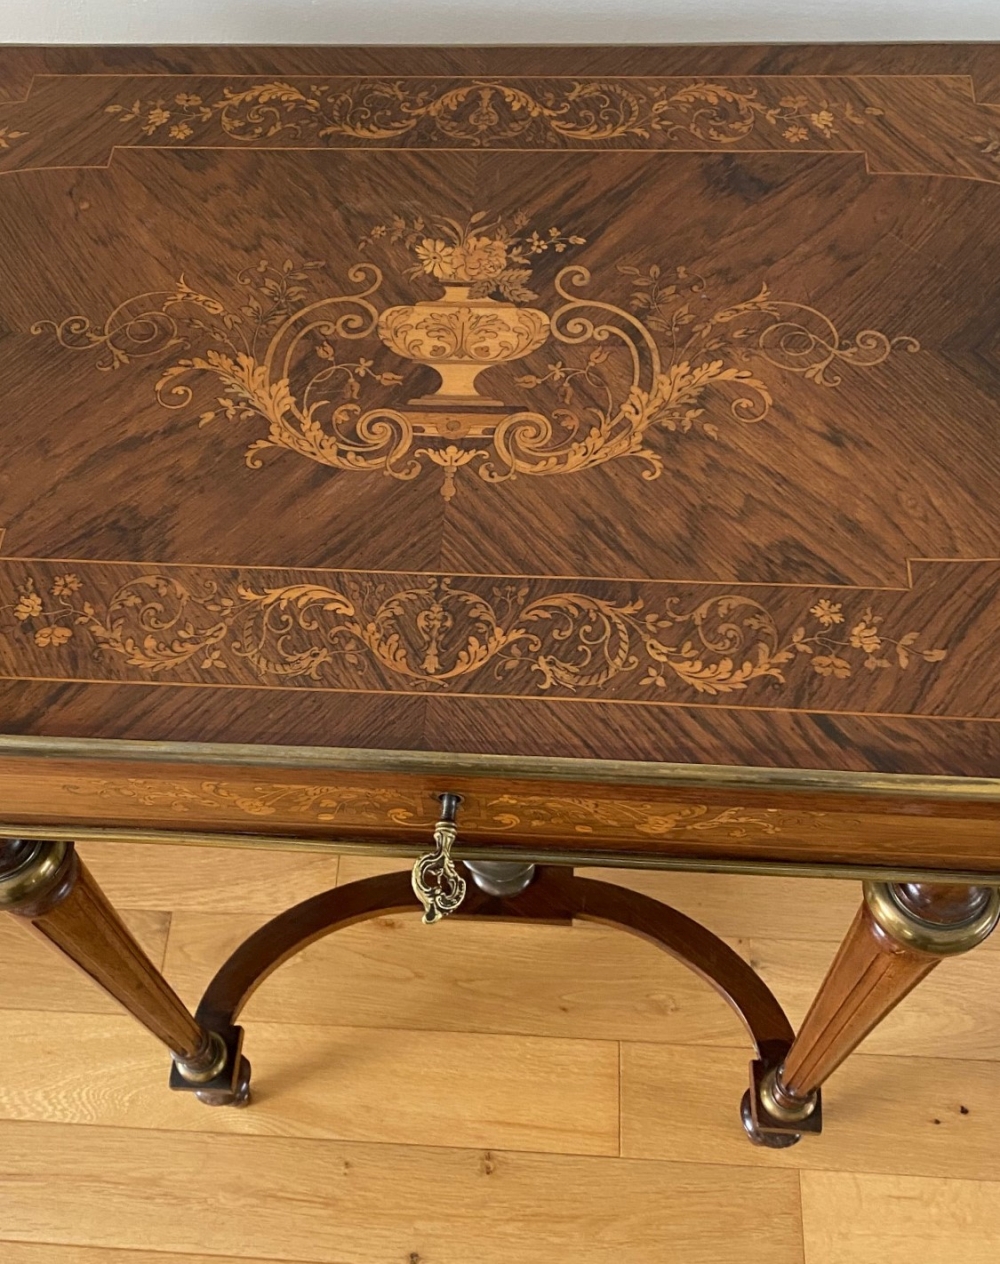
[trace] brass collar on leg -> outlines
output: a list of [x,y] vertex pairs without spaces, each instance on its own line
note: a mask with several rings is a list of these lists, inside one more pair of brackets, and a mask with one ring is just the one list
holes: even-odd
[[800,1123],[812,1116],[817,1104],[818,1096],[815,1091],[806,1099],[794,1099],[783,1092],[780,1080],[780,1068],[774,1068],[768,1072],[760,1082],[759,1092],[760,1100],[768,1115],[782,1123],[795,1124]]
[[39,840],[21,865],[0,879],[0,910],[13,911],[41,897],[57,881],[71,844],[63,841]]
[[892,939],[910,949],[936,956],[957,955],[970,950],[985,940],[1000,921],[1000,888],[991,888],[982,906],[965,919],[951,924],[931,922],[917,916],[901,903],[893,883],[868,881],[863,884],[865,902],[876,924]]
[[206,1084],[222,1074],[226,1067],[228,1056],[227,1046],[221,1035],[214,1031],[207,1033],[208,1039],[204,1054],[201,1058],[187,1060],[174,1056],[174,1064],[181,1077],[186,1081],[193,1084]]

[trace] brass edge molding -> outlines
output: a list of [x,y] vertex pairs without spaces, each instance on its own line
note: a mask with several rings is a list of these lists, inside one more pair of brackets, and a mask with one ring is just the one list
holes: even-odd
[[206,764],[274,770],[313,769],[328,772],[395,774],[435,777],[491,777],[670,789],[681,788],[724,789],[892,798],[935,798],[963,802],[1000,803],[1000,777],[988,778],[740,766],[532,756],[489,755],[310,746],[293,746],[0,735],[0,761],[13,758],[81,759],[95,761],[128,761],[149,764]]
[[[597,852],[571,849],[523,848],[499,844],[481,847],[461,845],[453,850],[455,860],[515,861],[575,868],[613,868],[679,872],[699,872],[754,876],[812,878],[891,883],[896,882],[955,883],[995,886],[1000,884],[1000,856],[997,870],[912,868],[831,862],[826,864],[762,859],[695,858],[610,850]],[[169,845],[320,852],[412,860],[420,855],[427,844],[418,838],[411,842],[352,836],[315,837],[234,832],[218,832],[94,826],[13,824],[0,821],[0,836],[51,840],[151,845]]]

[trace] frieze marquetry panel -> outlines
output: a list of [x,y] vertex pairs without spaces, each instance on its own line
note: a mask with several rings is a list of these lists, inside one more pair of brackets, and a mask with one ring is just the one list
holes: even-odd
[[556,698],[607,698],[653,703],[713,700],[727,706],[893,711],[920,713],[917,698],[947,692],[950,629],[962,623],[961,601],[972,601],[984,572],[995,585],[998,568],[921,568],[925,585],[909,593],[654,583],[617,584],[583,579],[571,587],[549,580],[502,577],[306,572],[209,567],[148,566],[0,560],[0,660],[7,678],[154,682],[212,687],[229,686]]
[[33,754],[28,745],[0,763],[3,823],[30,822],[35,829],[72,823],[74,837],[119,837],[131,830],[143,838],[194,840],[224,833],[231,843],[288,838],[313,846],[390,847],[415,853],[425,848],[437,816],[442,784],[461,794],[459,848],[502,848],[537,856],[564,853],[596,863],[623,857],[683,864],[692,857],[726,864],[734,860],[771,866],[822,859],[822,864],[969,868],[988,873],[1000,870],[995,848],[998,798],[949,804],[946,790],[935,796],[933,778],[919,791],[883,799],[859,780],[852,794],[815,778],[813,786],[770,787],[758,775],[744,784],[683,786],[684,777],[662,769],[658,784],[623,784],[566,781],[567,766],[545,777],[487,766],[450,769],[445,761],[402,770],[391,755],[374,752],[365,772],[340,767],[339,752],[328,751],[325,766],[294,770],[233,762],[225,747],[202,748],[200,767],[176,763],[181,748],[162,749],[153,760],[136,748],[111,754],[99,748]]
[[350,148],[564,149],[594,147],[670,151],[861,153],[871,173],[948,174],[989,181],[1000,180],[993,144],[1000,121],[1000,106],[978,103],[968,75],[939,75],[634,77],[400,76],[267,77],[79,75],[69,95],[62,81],[39,76],[25,101],[0,105],[0,144],[23,140],[19,153],[0,154],[0,169],[24,170],[47,165],[80,135],[78,165],[102,165],[119,149],[134,147],[297,149]]
[[[114,817],[133,806],[164,811],[178,818],[216,814],[279,819],[284,825],[297,820],[341,831],[398,827],[430,834],[439,815],[434,795],[338,783],[246,783],[212,780],[127,777],[64,781],[59,789],[65,794],[105,805]],[[825,813],[812,811],[780,817],[774,810],[739,807],[712,808],[704,804],[685,804],[531,794],[463,795],[462,821],[477,832],[498,833],[529,830],[535,836],[599,835],[625,834],[656,838],[691,830],[738,840],[752,834],[775,837],[789,828],[808,832]]]

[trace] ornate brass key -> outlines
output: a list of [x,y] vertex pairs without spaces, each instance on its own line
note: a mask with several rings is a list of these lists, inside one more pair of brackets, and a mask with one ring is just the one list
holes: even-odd
[[425,909],[422,920],[426,924],[433,924],[457,910],[465,898],[466,882],[459,874],[451,857],[451,851],[457,836],[455,817],[462,796],[446,793],[440,796],[441,816],[434,829],[435,850],[417,859],[412,872],[412,888]]

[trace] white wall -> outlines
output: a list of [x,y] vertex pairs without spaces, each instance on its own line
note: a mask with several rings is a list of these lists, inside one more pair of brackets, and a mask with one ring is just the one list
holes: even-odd
[[0,41],[48,43],[549,43],[694,42],[1000,40],[1000,0],[0,0]]

